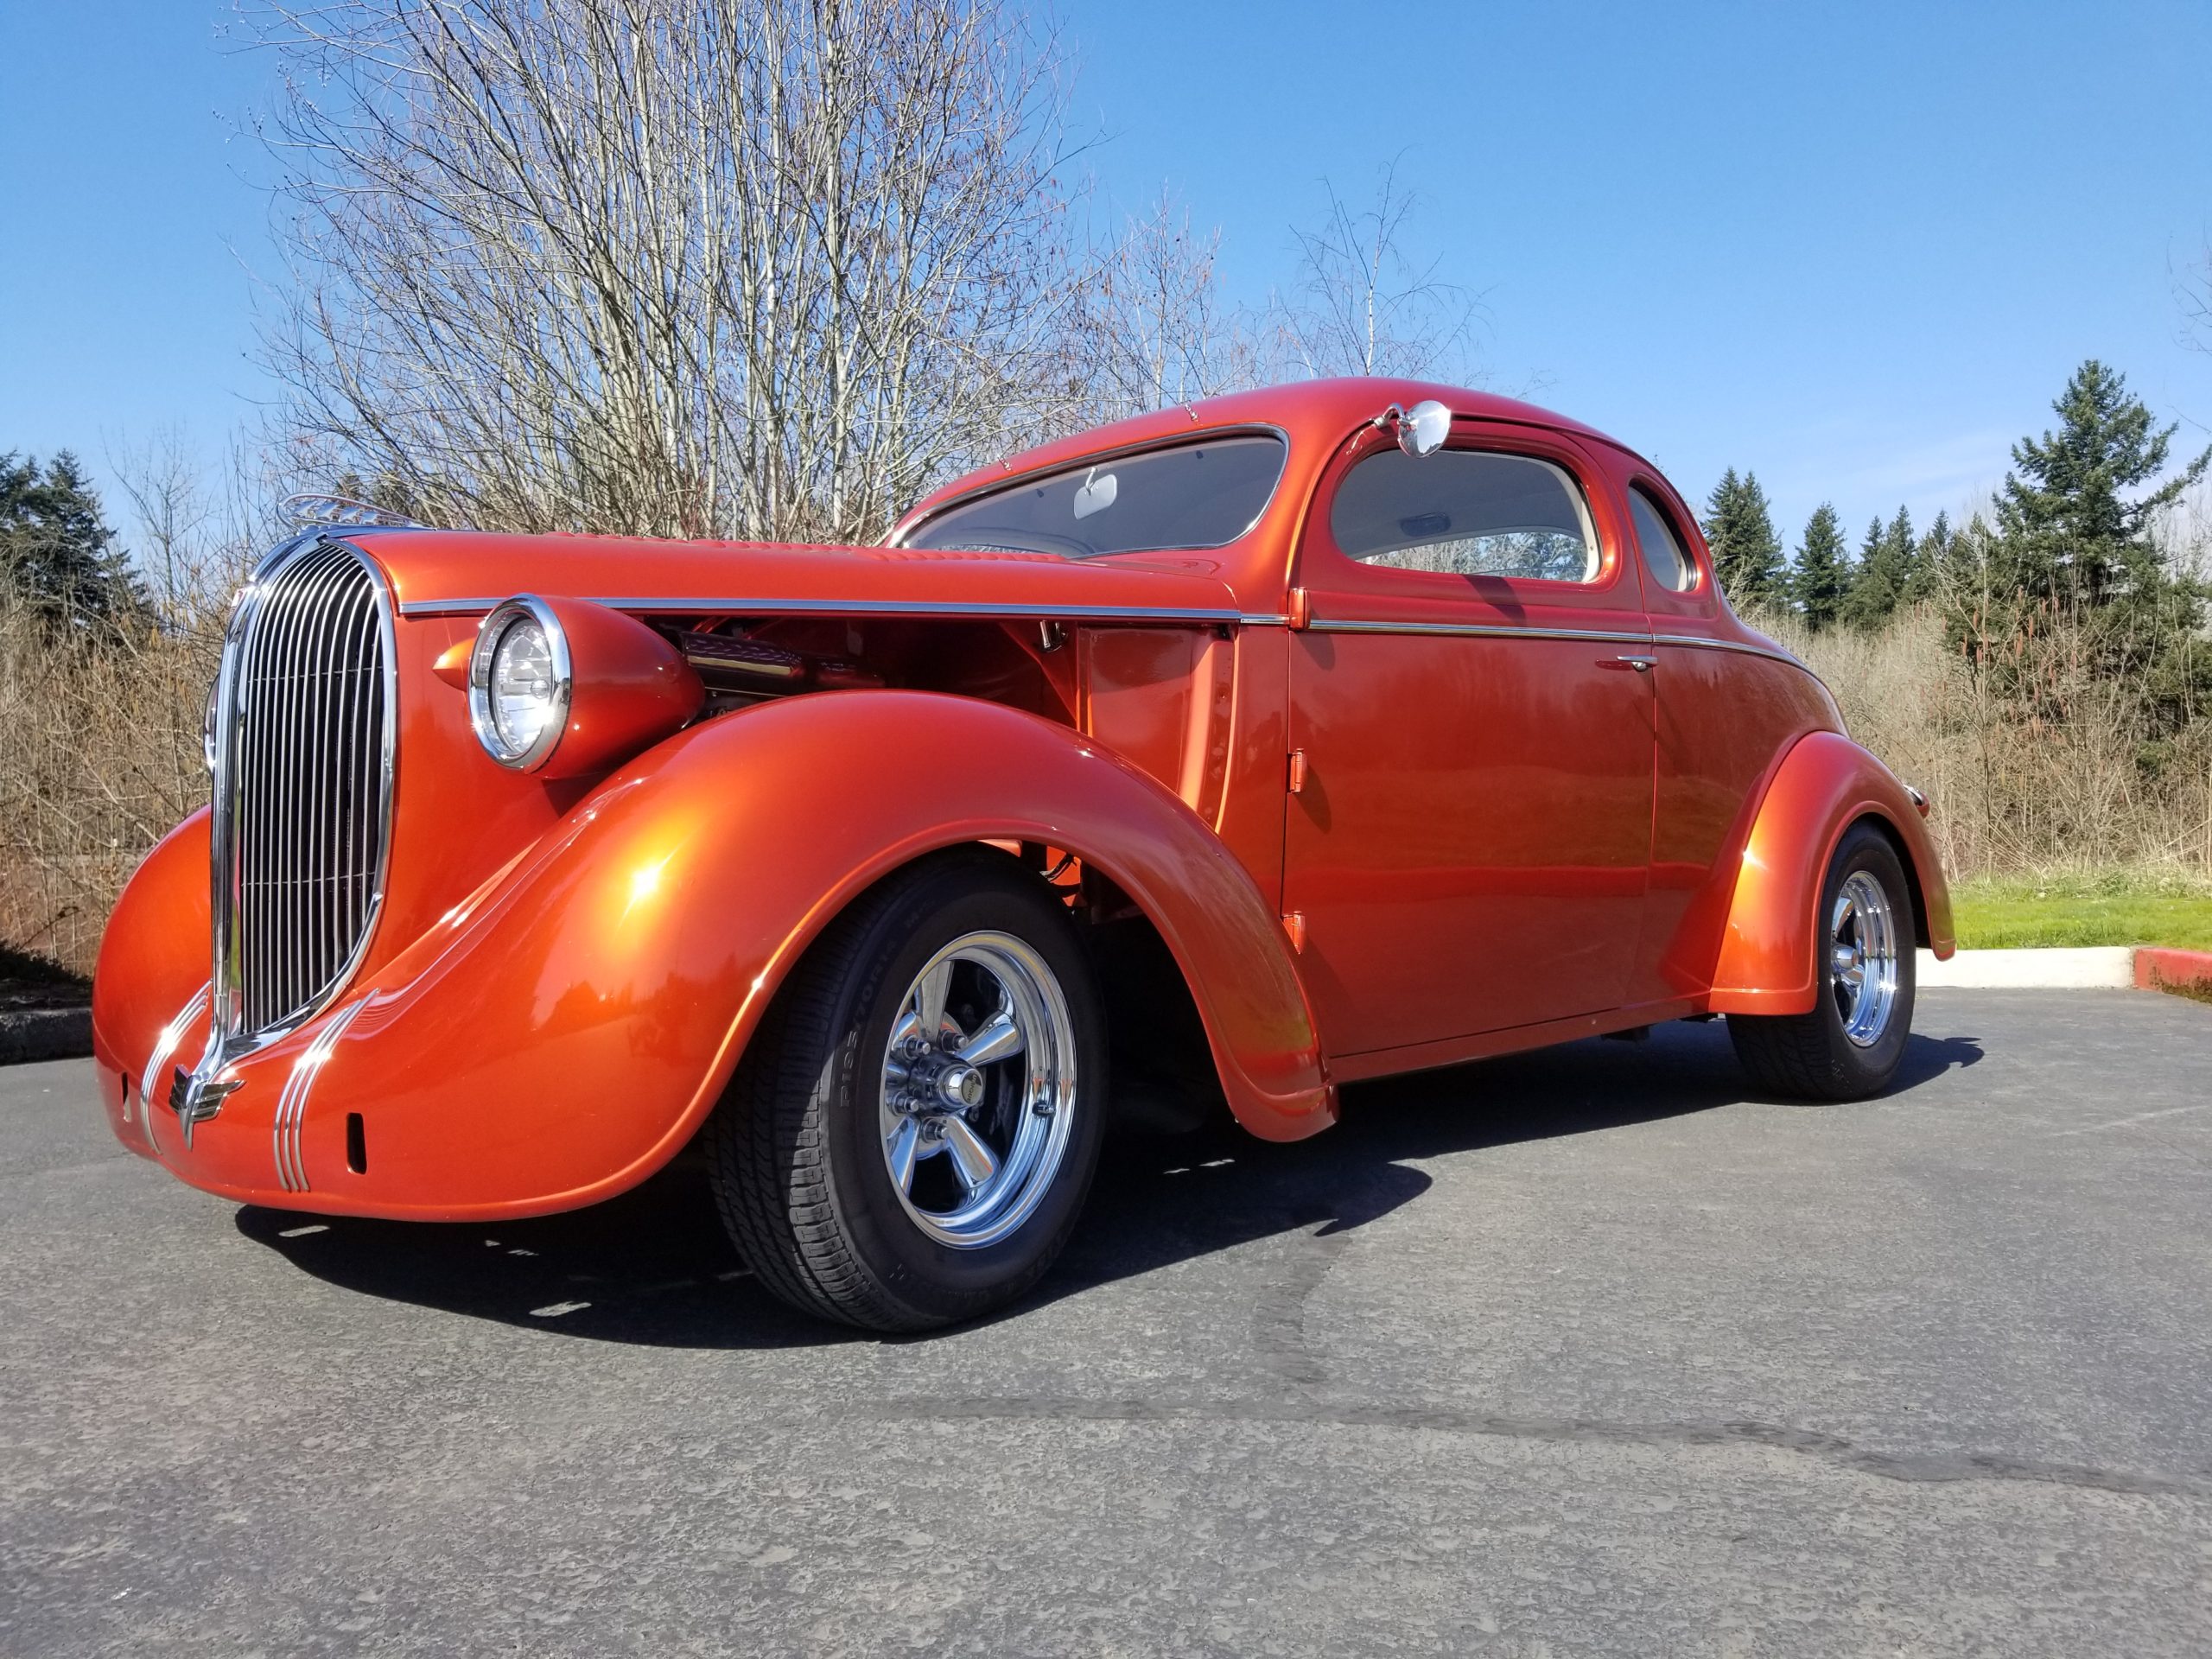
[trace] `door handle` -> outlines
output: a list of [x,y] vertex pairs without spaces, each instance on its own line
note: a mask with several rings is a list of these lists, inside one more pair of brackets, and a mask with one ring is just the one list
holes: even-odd
[[1610,669],[1626,669],[1639,673],[1648,673],[1655,667],[1657,660],[1655,657],[1640,655],[1623,655],[1609,659],[1601,659],[1599,666]]

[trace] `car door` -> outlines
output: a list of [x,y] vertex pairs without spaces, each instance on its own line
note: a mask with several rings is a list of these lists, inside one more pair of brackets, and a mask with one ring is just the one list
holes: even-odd
[[1646,927],[1630,991],[1631,1001],[1656,1001],[1698,995],[1709,988],[1745,839],[1767,782],[1797,737],[1832,723],[1833,707],[1810,674],[1749,633],[1727,613],[1712,572],[1711,559],[1685,503],[1655,470],[1618,452],[1607,452],[1614,486],[1628,506],[1631,534],[1643,563],[1647,613],[1654,637],[1656,748],[1654,839]]
[[1572,439],[1541,428],[1459,421],[1440,452],[1413,457],[1379,429],[1355,435],[1323,479],[1297,554],[1289,686],[1291,775],[1285,840],[1285,908],[1325,1041],[1338,1056],[1427,1044],[1619,1007],[1638,944],[1649,852],[1655,757],[1649,634],[1630,544],[1592,460]]

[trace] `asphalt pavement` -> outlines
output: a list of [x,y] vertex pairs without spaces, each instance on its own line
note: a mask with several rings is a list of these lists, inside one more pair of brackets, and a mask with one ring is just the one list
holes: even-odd
[[595,1211],[485,1229],[332,1221],[235,1206],[188,1190],[111,1143],[81,1061],[0,1070],[0,1653],[791,1653],[2202,1654],[2212,1650],[2212,1007],[2145,993],[1927,992],[1898,1091],[1872,1104],[1815,1108],[1751,1099],[1719,1024],[1669,1026],[1643,1044],[1598,1041],[1356,1090],[1337,1130],[1290,1147],[1220,1134],[1115,1148],[1070,1254],[1038,1296],[994,1322],[919,1339],[874,1340],[810,1324],[770,1300],[723,1242],[697,1179],[680,1173]]

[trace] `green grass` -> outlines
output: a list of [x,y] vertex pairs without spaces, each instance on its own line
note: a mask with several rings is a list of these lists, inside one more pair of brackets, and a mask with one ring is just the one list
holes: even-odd
[[2117,870],[2096,875],[2007,879],[1961,884],[1952,890],[1959,943],[1962,949],[2107,945],[2156,945],[2212,951],[2212,883],[2179,877]]

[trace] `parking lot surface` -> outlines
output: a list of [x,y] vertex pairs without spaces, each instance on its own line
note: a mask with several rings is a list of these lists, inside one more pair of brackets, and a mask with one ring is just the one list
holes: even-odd
[[1222,1135],[1117,1147],[1070,1253],[1042,1292],[1007,1318],[923,1339],[874,1340],[789,1315],[743,1274],[696,1179],[680,1173],[596,1211],[485,1229],[332,1221],[233,1206],[183,1187],[110,1141],[81,1062],[0,1071],[0,1652],[783,1653],[2188,1653],[2212,1652],[2212,1007],[2143,993],[1924,992],[1902,1087],[1876,1103],[1814,1108],[1751,1100],[1719,1023],[1663,1027],[1649,1043],[1593,1042],[1353,1090],[1339,1128],[1292,1147]]

